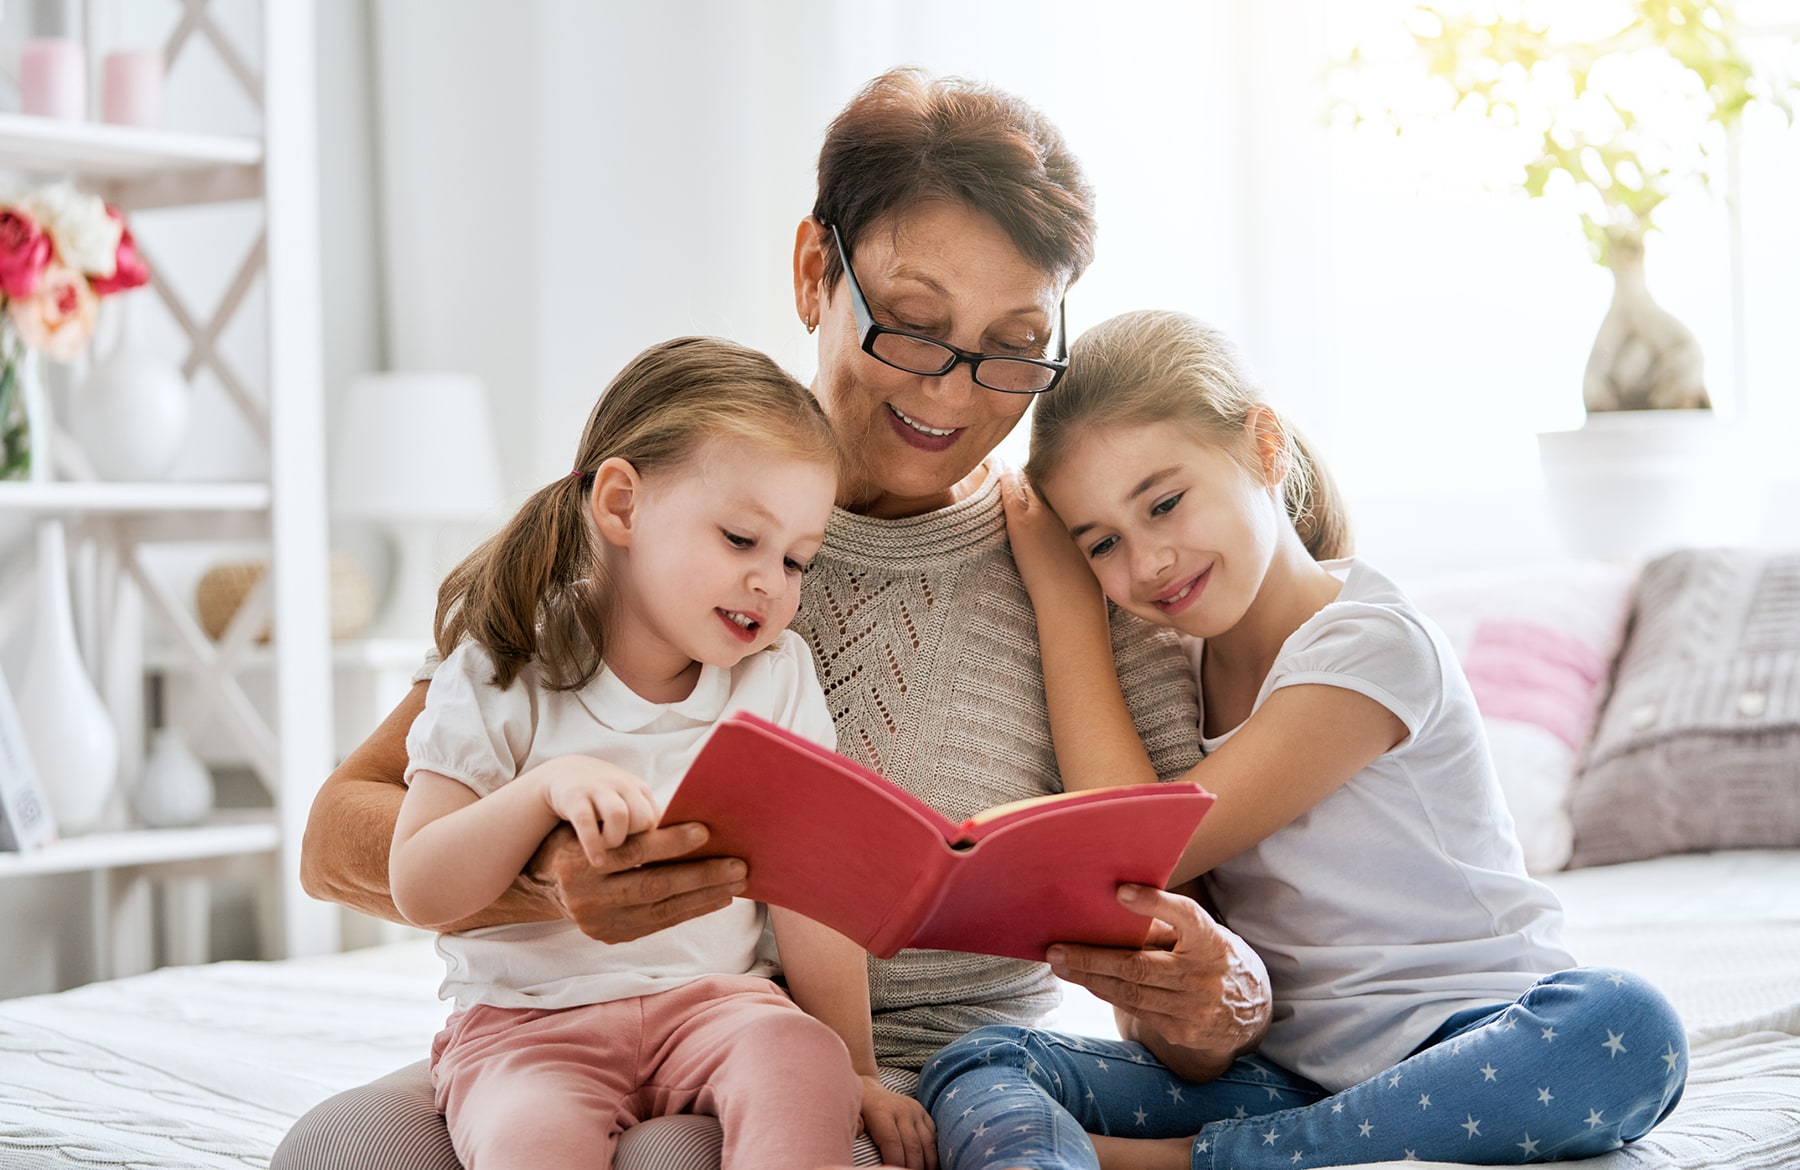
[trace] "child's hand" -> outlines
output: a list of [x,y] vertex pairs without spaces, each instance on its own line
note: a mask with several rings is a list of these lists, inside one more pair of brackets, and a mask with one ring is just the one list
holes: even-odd
[[888,1090],[877,1077],[865,1075],[860,1078],[863,1085],[862,1117],[865,1128],[877,1146],[885,1165],[908,1167],[912,1170],[937,1170],[935,1127],[929,1114],[915,1098]]
[[1001,488],[1009,540],[1015,562],[1029,592],[1036,597],[1051,589],[1071,588],[1097,593],[1098,587],[1080,551],[1069,537],[1061,520],[1017,471],[1008,470],[1003,475]]
[[586,756],[566,756],[544,765],[543,798],[553,813],[570,824],[591,864],[603,865],[606,849],[619,847],[629,835],[655,827],[660,817],[645,781],[609,763]]

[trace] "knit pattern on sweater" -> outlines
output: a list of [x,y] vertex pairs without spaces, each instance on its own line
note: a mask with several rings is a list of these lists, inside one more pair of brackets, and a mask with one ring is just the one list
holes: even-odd
[[[994,805],[1060,790],[1047,714],[1033,611],[1008,549],[997,476],[949,508],[903,519],[874,519],[837,509],[805,581],[802,604],[793,626],[812,647],[843,753],[878,771],[957,822]],[[916,1069],[938,1048],[978,1025],[1032,1022],[1057,1004],[1056,984],[1046,965],[990,956],[909,949],[888,960],[869,960],[876,1049],[882,1064]],[[1112,623],[1115,658],[1134,718],[1161,778],[1170,779],[1199,761],[1195,680],[1172,635],[1116,611]]]

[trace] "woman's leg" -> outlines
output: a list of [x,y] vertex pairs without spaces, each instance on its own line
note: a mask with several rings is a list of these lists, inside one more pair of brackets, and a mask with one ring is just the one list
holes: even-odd
[[1319,1099],[1325,1094],[1316,1086],[1254,1056],[1239,1060],[1220,1079],[1200,1085],[1180,1080],[1141,1045],[1007,1026],[979,1028],[937,1053],[924,1067],[918,1095],[933,1115],[938,1132],[940,1164],[947,1170],[984,1166],[1020,1166],[1043,1170],[1090,1170],[1098,1164],[1089,1133],[1129,1139],[1192,1136],[1209,1120],[1249,1117]]
[[1687,1053],[1683,1025],[1660,991],[1635,975],[1593,967],[1547,975],[1513,1004],[1451,1021],[1427,1046],[1387,1072],[1315,1104],[1250,1120],[1225,1120],[1205,1126],[1194,1145],[1195,1169],[1274,1170],[1412,1158],[1465,1163],[1511,1163],[1585,1157],[1604,1152],[1642,1136],[1673,1109],[1685,1084]]

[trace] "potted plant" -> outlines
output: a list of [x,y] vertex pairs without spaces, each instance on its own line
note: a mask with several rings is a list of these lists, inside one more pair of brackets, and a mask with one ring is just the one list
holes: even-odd
[[[1560,36],[1533,15],[1550,7],[1500,6],[1464,16],[1422,5],[1408,19],[1415,73],[1423,73],[1419,105],[1403,108],[1358,96],[1340,102],[1358,123],[1380,121],[1396,130],[1448,119],[1489,134],[1517,163],[1509,183],[1515,192],[1571,203],[1579,215],[1591,258],[1612,272],[1615,292],[1593,342],[1582,383],[1587,422],[1580,430],[1539,435],[1546,476],[1565,531],[1581,553],[1636,554],[1681,535],[1680,516],[1711,517],[1722,478],[1714,465],[1723,445],[1704,380],[1701,350],[1693,333],[1651,298],[1644,268],[1644,245],[1666,200],[1686,188],[1717,188],[1732,131],[1748,104],[1759,100],[1780,109],[1791,126],[1799,89],[1790,81],[1760,74],[1742,44],[1729,0],[1632,0],[1619,6],[1620,24],[1591,36]],[[1370,64],[1358,50],[1349,63],[1353,76]]]

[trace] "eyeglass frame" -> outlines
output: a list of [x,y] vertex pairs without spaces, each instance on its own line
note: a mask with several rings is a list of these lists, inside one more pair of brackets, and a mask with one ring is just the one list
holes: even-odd
[[[861,351],[887,366],[920,376],[946,377],[960,364],[969,364],[972,381],[982,388],[1008,394],[1033,395],[1045,393],[1055,388],[1067,372],[1068,362],[1066,319],[1066,298],[1059,300],[1057,329],[1058,353],[1056,358],[1035,358],[1009,354],[984,354],[964,350],[938,339],[881,325],[874,321],[864,294],[850,264],[848,253],[836,224],[827,224],[835,243],[850,295],[853,312],[859,330]],[[874,344],[881,335],[892,335],[924,343],[946,352],[949,356],[945,364],[936,371],[918,370],[899,365],[875,352]],[[1052,376],[1047,385],[1038,389],[1017,390],[989,385],[980,379],[980,364],[989,360],[1026,364],[1052,370]]]

